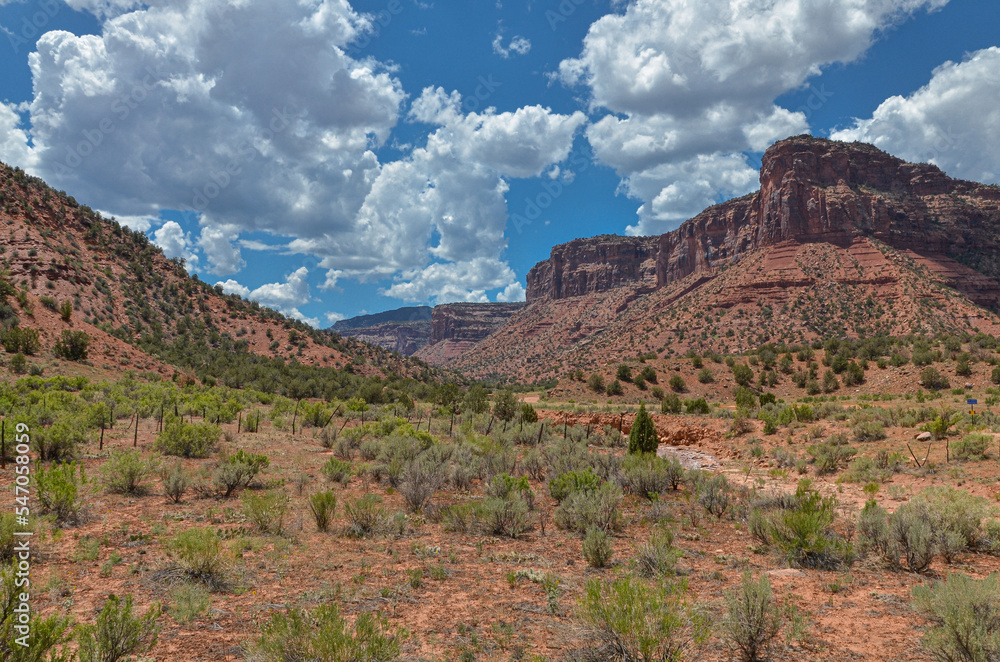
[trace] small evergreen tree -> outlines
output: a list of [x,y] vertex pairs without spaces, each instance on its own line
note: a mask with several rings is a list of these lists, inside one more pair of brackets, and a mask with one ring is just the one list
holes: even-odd
[[644,403],[642,404],[637,414],[629,435],[628,453],[642,453],[655,452],[659,442],[654,422],[646,411]]

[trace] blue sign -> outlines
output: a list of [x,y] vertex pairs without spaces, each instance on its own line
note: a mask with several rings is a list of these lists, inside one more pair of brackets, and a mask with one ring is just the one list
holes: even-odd
[[967,404],[971,405],[975,405],[979,403],[978,402],[977,399],[967,399]]

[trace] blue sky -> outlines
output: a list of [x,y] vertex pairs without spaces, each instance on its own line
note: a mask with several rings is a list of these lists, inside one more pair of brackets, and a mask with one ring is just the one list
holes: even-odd
[[905,159],[934,162],[953,176],[998,183],[1000,171],[1000,4],[983,0],[633,0],[465,1],[366,0],[134,2],[130,0],[0,0],[0,160],[22,167],[148,235],[170,256],[181,256],[201,278],[322,327],[342,317],[420,303],[522,299],[525,274],[559,242],[603,233],[657,234],[670,230],[706,206],[755,189],[761,153],[772,142],[797,133],[871,142]]

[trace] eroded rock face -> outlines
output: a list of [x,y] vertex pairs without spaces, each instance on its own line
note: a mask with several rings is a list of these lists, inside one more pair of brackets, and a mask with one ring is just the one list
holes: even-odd
[[760,176],[761,189],[756,193],[709,208],[674,231],[657,237],[640,238],[605,236],[573,241],[554,248],[550,259],[536,265],[528,275],[528,301],[555,300],[603,291],[629,284],[660,288],[697,273],[709,274],[755,249],[786,244],[828,243],[845,249],[863,240],[877,240],[899,250],[912,252],[916,261],[931,259],[937,274],[981,306],[1000,311],[1000,188],[952,179],[931,164],[909,164],[867,144],[838,142],[802,136],[777,143],[764,154]]
[[624,237],[612,235],[604,235],[595,238],[575,240],[552,248],[550,259],[537,264],[527,275],[527,302],[543,299],[557,299],[606,291],[631,283],[642,283],[653,289],[656,285],[656,258],[658,250],[657,237]]
[[455,303],[436,306],[432,313],[430,345],[447,340],[473,342],[483,339],[508,321],[512,315],[523,308],[523,303]]

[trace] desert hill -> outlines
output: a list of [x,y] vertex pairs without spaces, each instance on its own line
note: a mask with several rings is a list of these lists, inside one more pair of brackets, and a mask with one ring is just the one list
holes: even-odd
[[447,364],[472,376],[541,379],[650,352],[672,355],[695,351],[741,352],[768,342],[807,342],[818,338],[960,332],[1000,332],[1000,188],[950,178],[933,165],[907,163],[873,147],[801,136],[777,143],[763,155],[759,192],[709,208],[674,231],[658,237],[600,237],[578,240],[553,248],[550,258],[532,268],[527,279],[527,306],[499,330]]
[[[23,171],[0,164],[0,219],[8,231],[0,240],[0,268],[15,291],[8,294],[3,316],[5,330],[15,325],[39,331],[38,359],[48,359],[63,331],[82,331],[91,339],[86,363],[64,362],[56,369],[62,373],[80,372],[94,377],[132,370],[168,377],[179,374],[210,381],[220,378],[219,364],[206,358],[205,351],[222,357],[245,353],[260,360],[347,370],[360,375],[384,376],[390,373],[415,376],[427,373],[426,365],[363,342],[328,332],[318,331],[267,308],[221,291],[187,274],[181,261],[169,259],[143,235],[99,214]],[[42,362],[29,356],[32,365]],[[235,380],[231,370],[225,378]]]

